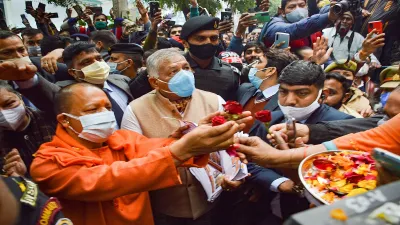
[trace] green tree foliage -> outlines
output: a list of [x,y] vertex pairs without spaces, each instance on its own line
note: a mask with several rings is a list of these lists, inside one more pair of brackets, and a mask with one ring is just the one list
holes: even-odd
[[69,7],[75,4],[77,4],[80,2],[77,0],[48,0],[47,2],[50,4],[54,4],[58,6]]
[[[233,12],[237,12],[242,13],[247,12],[250,8],[254,8],[256,0],[198,0],[198,4],[202,7],[207,8],[208,12],[212,15],[219,16],[215,14],[222,9],[222,2],[225,2],[229,8],[231,8]],[[190,3],[189,0],[159,0],[161,5],[166,6],[164,7],[172,8],[176,11],[181,11],[186,8],[188,8]],[[270,15],[275,15],[277,12],[277,7],[280,6],[281,0],[270,0],[271,7],[270,8]],[[148,2],[152,0],[144,0]]]

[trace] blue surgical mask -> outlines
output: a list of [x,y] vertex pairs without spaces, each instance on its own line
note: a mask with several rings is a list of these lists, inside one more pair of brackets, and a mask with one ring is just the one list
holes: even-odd
[[268,79],[272,76],[265,77],[267,78],[262,79],[256,76],[256,73],[261,70],[259,70],[256,68],[252,68],[249,70],[248,77],[250,81],[253,85],[255,88],[259,89],[263,81]]
[[380,98],[380,102],[382,105],[383,108],[386,104],[388,99],[388,98],[390,94],[390,92],[385,92],[381,94]]
[[286,14],[286,19],[291,23],[295,23],[303,19],[308,17],[308,9],[306,8],[298,8],[288,14]]
[[122,70],[118,70],[117,67],[118,65],[127,61],[129,60],[126,60],[118,63],[112,62],[107,62],[107,63],[110,67],[110,74],[123,74],[121,73],[130,67],[130,65],[129,65],[125,68]]
[[[163,90],[162,91],[170,93],[173,93],[181,97],[187,97],[191,96],[195,88],[195,82],[194,75],[191,71],[185,70],[180,70],[179,72],[174,75],[174,77],[169,80],[168,85],[168,86],[171,91],[167,91]],[[164,83],[168,83],[161,80],[157,79],[159,81]]]

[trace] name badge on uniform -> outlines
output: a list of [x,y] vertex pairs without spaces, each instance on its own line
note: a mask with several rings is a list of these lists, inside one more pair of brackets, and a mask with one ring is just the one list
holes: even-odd
[[[47,201],[43,207],[40,215],[39,220],[37,223],[37,225],[48,225],[53,224],[54,218],[58,212],[62,209],[61,205],[57,199],[52,197]],[[62,224],[66,224],[64,223],[59,223]]]
[[20,182],[16,182],[20,185],[21,190],[24,192],[20,200],[20,202],[24,203],[33,207],[37,206],[36,205],[36,201],[38,196],[38,189],[37,184],[29,180],[25,179],[24,180],[23,182],[25,186],[25,190],[22,190]]

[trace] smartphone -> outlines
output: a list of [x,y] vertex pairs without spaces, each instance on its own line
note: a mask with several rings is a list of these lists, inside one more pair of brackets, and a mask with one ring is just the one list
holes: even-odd
[[275,40],[274,45],[276,46],[284,41],[285,43],[280,46],[279,48],[281,49],[285,49],[289,47],[290,37],[291,36],[287,33],[280,32],[276,32],[275,35]]
[[47,5],[43,3],[39,3],[38,8],[39,9],[43,12],[45,12],[46,6]]
[[48,16],[48,18],[59,18],[58,13],[49,13]]
[[372,152],[372,156],[378,163],[382,165],[383,169],[384,168],[396,176],[400,176],[400,156],[393,153],[379,148],[375,148]]
[[86,7],[86,9],[90,9],[94,14],[102,14],[103,12],[103,11],[102,7],[88,7],[90,6]]
[[205,8],[203,8],[199,7],[199,15],[202,16],[202,15],[206,16],[210,16],[210,15],[207,9]]
[[20,15],[23,23],[26,24],[24,23],[29,23],[28,19],[26,18],[25,14],[22,14]]
[[259,24],[260,23],[266,23],[270,21],[270,17],[269,12],[257,12],[253,18],[257,20]]
[[166,22],[167,26],[171,27],[175,25],[175,21],[169,20]]
[[295,118],[292,117],[288,115],[286,115],[286,125],[288,140],[288,144],[293,146],[295,145],[296,135],[296,122]]
[[160,10],[159,9],[160,5],[158,1],[151,1],[149,2],[150,10],[150,17],[154,18],[156,13]]
[[368,23],[368,33],[369,33],[374,29],[376,29],[378,35],[379,34],[383,33],[383,23],[380,21],[372,21]]
[[29,7],[33,8],[33,6],[32,1],[27,1],[25,2],[26,8],[27,10]]
[[80,5],[74,5],[73,7],[76,12],[77,13],[79,17],[81,17],[85,14],[84,13]]
[[232,12],[228,11],[224,11],[226,12],[221,12],[221,21],[231,21],[232,19]]

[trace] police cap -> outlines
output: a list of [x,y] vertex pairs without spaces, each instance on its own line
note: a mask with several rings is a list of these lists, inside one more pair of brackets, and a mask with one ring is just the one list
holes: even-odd
[[185,40],[187,41],[189,37],[190,36],[195,33],[204,30],[217,30],[219,25],[219,18],[206,16],[199,16],[191,18],[183,25],[180,37],[180,39]]

